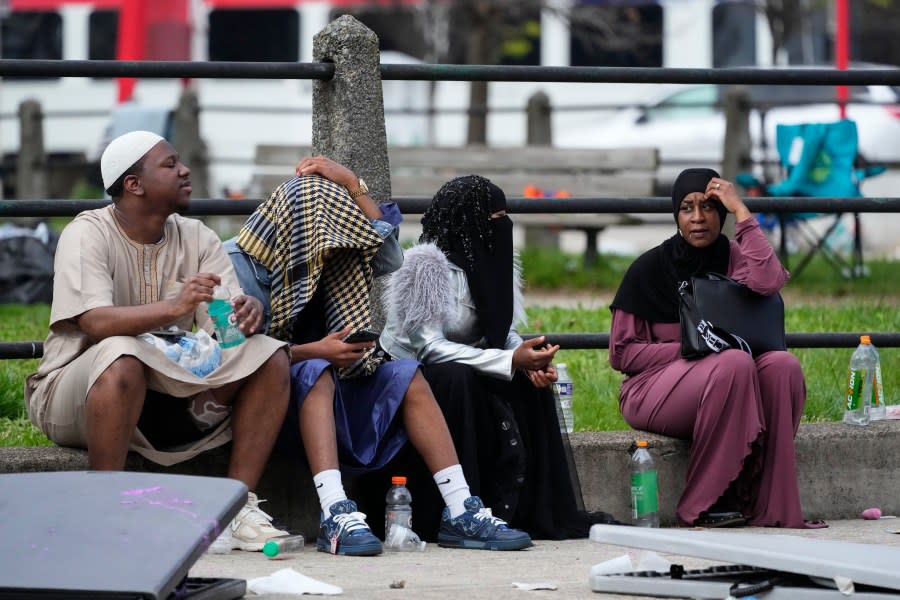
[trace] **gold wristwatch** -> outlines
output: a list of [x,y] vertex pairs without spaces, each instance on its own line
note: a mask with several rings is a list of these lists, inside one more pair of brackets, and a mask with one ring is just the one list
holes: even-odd
[[369,189],[365,182],[362,178],[359,178],[358,182],[359,186],[355,189],[348,189],[350,197],[354,200],[360,196],[368,193]]

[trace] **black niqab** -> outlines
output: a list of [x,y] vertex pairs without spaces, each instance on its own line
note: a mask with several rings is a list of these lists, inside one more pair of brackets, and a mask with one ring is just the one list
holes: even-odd
[[464,270],[470,292],[475,304],[479,327],[490,348],[503,348],[513,319],[513,259],[512,220],[507,216],[491,219],[491,214],[506,209],[506,197],[501,189],[483,177],[472,175],[454,179],[444,184],[434,197],[432,203],[422,218],[423,231],[420,241],[434,243],[443,250],[451,262]]

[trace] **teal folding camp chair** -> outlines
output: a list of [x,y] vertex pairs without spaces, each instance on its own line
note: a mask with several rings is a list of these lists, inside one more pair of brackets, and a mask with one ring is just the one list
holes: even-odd
[[[859,185],[862,179],[884,171],[883,167],[858,167],[858,140],[856,123],[850,119],[831,123],[779,124],[776,129],[776,145],[781,165],[786,177],[781,182],[767,186],[767,195],[781,197],[799,196],[814,197],[862,197]],[[782,260],[787,263],[787,236],[793,231],[806,241],[810,248],[799,264],[791,271],[796,277],[816,254],[820,254],[845,277],[858,277],[864,274],[860,220],[859,213],[854,212],[854,243],[849,261],[828,244],[828,239],[839,227],[843,213],[834,213],[832,221],[823,233],[818,233],[808,222],[810,218],[821,216],[817,213],[780,213],[777,218],[780,226]]]

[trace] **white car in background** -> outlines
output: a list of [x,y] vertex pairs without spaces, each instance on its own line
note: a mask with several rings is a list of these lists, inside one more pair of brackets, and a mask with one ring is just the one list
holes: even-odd
[[[704,164],[716,168],[722,162],[725,132],[724,104],[728,86],[712,84],[673,86],[646,105],[621,109],[610,118],[576,129],[556,132],[554,144],[563,147],[658,147],[661,165],[659,181],[665,187],[683,166]],[[778,160],[775,139],[776,125],[810,122],[831,122],[840,119],[835,88],[831,86],[748,85],[753,106],[766,105],[767,110],[752,109],[749,124],[755,161],[763,158],[761,138],[761,113],[764,117],[766,159]],[[870,85],[866,86],[850,86],[850,101],[847,106],[847,117],[857,122],[860,154],[870,162],[900,163],[900,87]]]

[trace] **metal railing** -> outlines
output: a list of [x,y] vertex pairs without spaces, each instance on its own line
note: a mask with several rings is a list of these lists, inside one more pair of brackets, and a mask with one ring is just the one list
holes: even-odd
[[[806,85],[900,85],[900,69],[871,69],[839,71],[828,69],[690,69],[591,67],[531,67],[472,65],[399,65],[385,64],[380,66],[383,80],[505,81],[609,83],[696,83]],[[276,63],[104,61],[0,60],[0,77],[30,76],[181,78],[284,78],[328,80],[334,76],[334,65],[329,63]],[[652,197],[632,198],[609,198],[534,199],[512,198],[508,207],[512,213],[671,213],[671,203],[668,198]],[[841,213],[846,212],[900,212],[900,198],[748,198],[746,202],[751,211],[780,213],[799,212]],[[72,216],[81,211],[105,205],[104,201],[60,200],[0,200],[0,217]],[[787,333],[788,347],[851,347],[859,341],[857,333]],[[195,200],[187,213],[193,215],[247,215],[258,205],[260,200],[211,200]],[[608,334],[547,334],[550,341],[571,348],[606,348],[609,340]],[[38,358],[43,351],[41,342],[0,342],[0,358]],[[427,197],[395,198],[403,211],[412,214],[422,213],[430,201]],[[873,333],[873,342],[882,347],[900,347],[900,333]]]
[[[850,332],[824,333],[789,332],[785,335],[787,348],[816,348],[855,347],[859,342],[859,334]],[[523,334],[524,340],[544,335],[548,344],[558,344],[561,348],[585,350],[589,349],[604,350],[608,349],[609,341],[609,333],[548,333],[544,334]],[[26,341],[24,342],[0,342],[0,359],[37,359],[43,356],[43,341]],[[881,348],[892,347],[900,347],[900,333],[870,333],[872,344]]]
[[[567,67],[435,64],[381,64],[380,69],[382,80],[531,82],[560,83],[708,83],[731,84],[818,85],[900,85],[900,69],[850,69],[842,71],[823,68],[788,68],[784,69],[750,68],[726,68]],[[333,63],[146,61],[0,59],[0,77],[90,77],[304,79],[328,80],[334,77]]]
[[[644,213],[667,214],[672,210],[671,199],[663,197],[611,198],[534,199],[526,198],[508,198],[509,213]],[[790,198],[761,197],[745,199],[745,203],[752,212],[790,213],[799,212],[841,213],[848,212],[870,212],[881,213],[900,212],[900,198]],[[0,200],[0,218],[73,216],[82,211],[100,208],[107,205],[109,201],[91,200],[49,200]],[[811,348],[852,347],[858,343],[859,334],[850,332],[830,333],[795,332],[785,334],[788,348]],[[262,200],[197,199],[184,214],[196,216],[224,215],[241,216],[250,214]],[[608,347],[609,335],[605,333],[562,334],[547,333],[548,342],[572,349],[604,349]],[[20,359],[41,358],[44,345],[39,341],[0,342],[0,359]],[[432,200],[426,197],[400,197],[394,199],[405,214],[422,214]],[[871,333],[873,343],[880,347],[900,347],[900,333]]]
[[[568,67],[433,64],[381,64],[380,69],[382,80],[605,83],[757,84],[815,86],[828,85],[877,85],[900,86],[900,69],[851,69],[843,71],[823,68],[733,68],[723,69],[701,68]],[[155,79],[177,78],[256,79],[291,79],[330,80],[334,75],[334,65],[329,63],[257,62],[129,61],[51,60],[9,59],[0,61],[0,77],[137,77]],[[432,109],[385,109],[385,115],[457,115],[479,116],[525,112],[525,107],[490,107],[473,105],[467,107]],[[569,111],[614,110],[628,106],[642,105],[598,104],[571,106],[554,106],[551,111]],[[46,111],[46,118],[103,118],[103,111]],[[764,112],[778,106],[791,106],[810,103],[786,99],[778,102],[750,101],[749,106]],[[282,107],[266,108],[266,114],[312,114],[311,106],[294,108]],[[203,109],[223,114],[246,114],[248,107],[220,105]],[[661,164],[691,165],[697,161],[666,158]],[[244,164],[242,160],[222,156],[217,162]],[[678,106],[711,106],[722,107],[722,103],[697,103]],[[0,120],[8,120],[16,115],[2,113]]]
[[[664,105],[650,104],[642,102],[612,103],[560,104],[549,106],[552,113],[596,112],[617,111],[632,108],[644,110],[697,108],[722,110],[726,107],[724,102],[703,102],[698,101]],[[384,112],[386,116],[461,116],[499,114],[519,114],[527,112],[527,106],[479,106],[444,106],[432,108],[398,107],[385,107]],[[261,110],[270,115],[311,115],[313,110],[311,105],[299,106],[267,106],[263,109],[254,106],[227,104],[203,103],[202,112],[239,115],[257,113]],[[774,108],[801,107],[813,104],[838,104],[837,100],[811,100],[799,97],[787,98],[771,101],[748,100],[748,106],[752,109],[768,111]],[[103,118],[109,116],[110,110],[92,109],[47,109],[42,111],[42,115],[48,119]],[[848,103],[871,106],[896,106],[899,102],[852,99]],[[0,112],[0,121],[18,119],[18,114],[14,112]]]
[[[557,214],[622,213],[666,214],[672,213],[671,198],[654,196],[650,197],[584,197],[560,199],[511,197],[507,199],[509,213],[530,214],[553,213]],[[833,214],[854,212],[867,213],[900,213],[900,197],[871,197],[853,198],[831,197],[752,197],[743,200],[752,213],[792,213],[809,212]],[[110,203],[105,200],[44,199],[21,200],[0,200],[0,218],[49,217],[73,216],[82,211],[100,208]],[[255,209],[263,199],[195,199],[182,214],[193,216],[247,216]],[[392,197],[404,214],[422,214],[431,202],[431,198],[423,196]]]

